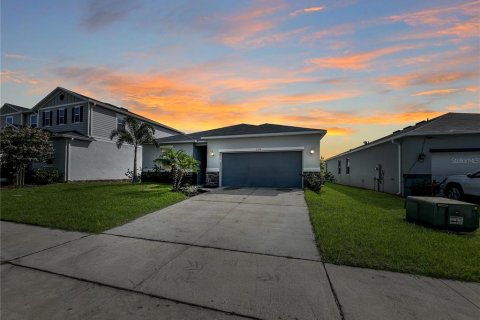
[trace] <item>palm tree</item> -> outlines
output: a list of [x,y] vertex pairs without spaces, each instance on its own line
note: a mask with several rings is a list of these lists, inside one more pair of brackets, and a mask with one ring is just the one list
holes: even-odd
[[179,153],[174,150],[170,148],[166,150],[165,150],[161,153],[160,157],[154,160],[157,163],[166,166],[170,167],[171,171],[173,190],[177,190],[178,169],[179,157]]
[[168,149],[163,152],[154,162],[171,167],[172,182],[174,191],[178,191],[182,184],[182,180],[186,172],[199,172],[199,162],[191,156],[186,153],[182,150],[176,151],[172,149]]
[[138,146],[146,144],[153,144],[158,148],[158,142],[154,139],[155,129],[149,124],[144,122],[140,122],[132,116],[127,116],[125,120],[124,125],[119,127],[111,132],[110,137],[111,141],[112,139],[117,138],[116,144],[119,149],[126,143],[134,146],[134,154],[133,175],[132,184],[138,181],[137,172],[137,154]]

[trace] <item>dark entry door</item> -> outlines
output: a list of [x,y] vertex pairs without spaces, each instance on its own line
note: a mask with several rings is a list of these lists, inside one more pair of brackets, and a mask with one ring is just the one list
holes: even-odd
[[234,153],[222,153],[222,186],[245,187],[263,187],[286,188],[302,188],[302,152],[298,151],[283,151],[281,152],[256,152]]

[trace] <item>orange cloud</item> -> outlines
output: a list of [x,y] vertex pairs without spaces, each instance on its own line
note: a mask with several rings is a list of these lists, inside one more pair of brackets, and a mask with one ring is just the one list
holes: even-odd
[[372,61],[384,56],[411,49],[415,48],[415,46],[392,46],[371,51],[363,53],[347,55],[342,57],[338,57],[316,58],[308,60],[308,62],[319,68],[345,69],[352,70],[361,70],[365,69],[369,67]]
[[450,24],[459,21],[459,15],[474,16],[478,15],[480,11],[479,7],[480,1],[473,1],[458,5],[447,7],[435,8],[423,10],[415,12],[410,12],[405,14],[386,17],[386,21],[399,22],[403,22],[411,26],[424,25],[430,25],[437,26]]
[[23,72],[19,71],[6,70],[0,72],[0,83],[10,83],[23,84],[34,85],[38,83],[39,82]]
[[466,112],[464,111],[480,112],[480,104],[477,102],[469,102],[464,104],[458,105],[451,105],[447,106],[446,110],[450,112],[457,112],[461,111]]
[[431,90],[418,92],[412,95],[415,96],[430,96],[445,95],[449,95],[451,94],[459,91],[459,89],[438,89],[434,90]]
[[301,41],[304,42],[309,42],[318,40],[329,37],[329,38],[334,37],[338,37],[346,34],[350,34],[354,32],[356,27],[352,24],[343,24],[334,27],[312,33],[302,37]]
[[242,45],[252,47],[259,47],[269,45],[276,43],[282,43],[295,37],[306,30],[306,28],[299,28],[290,31],[278,33],[269,34],[251,39],[247,41]]
[[263,7],[255,7],[237,15],[230,16],[223,18],[224,25],[215,39],[216,40],[222,43],[233,46],[238,45],[247,40],[260,33],[271,29],[278,24],[278,20],[270,16],[284,8],[284,5],[276,3],[272,4],[267,1],[262,3]]
[[398,75],[382,77],[378,78],[376,82],[398,89],[416,85],[433,85],[449,83],[464,80],[468,80],[477,78],[480,74],[480,71],[440,71],[436,72],[427,72],[423,73],[417,72],[409,73]]
[[323,6],[315,6],[317,7],[312,7],[296,10],[290,13],[291,16],[297,16],[301,14],[303,14],[317,12],[324,10],[326,8]]
[[[79,92],[85,93],[89,90],[91,95],[102,100],[114,102],[133,111],[158,121],[186,131],[195,131],[243,122],[254,123],[264,123],[267,116],[269,122],[278,122],[287,123],[290,109],[295,106],[345,99],[361,93],[352,91],[348,92],[337,91],[320,93],[307,93],[294,95],[278,94],[266,94],[246,97],[242,93],[241,98],[228,100],[217,98],[222,90],[229,90],[237,95],[245,90],[254,90],[256,85],[270,88],[287,83],[301,81],[312,81],[312,78],[299,78],[295,77],[258,79],[234,78],[224,82],[215,73],[212,78],[204,77],[201,83],[196,84],[187,81],[185,75],[178,71],[174,75],[158,75],[131,73],[115,71],[104,68],[76,68],[54,68],[54,73],[81,85]],[[195,72],[205,73],[205,69],[201,68]],[[191,78],[195,79],[195,73],[191,73]]]

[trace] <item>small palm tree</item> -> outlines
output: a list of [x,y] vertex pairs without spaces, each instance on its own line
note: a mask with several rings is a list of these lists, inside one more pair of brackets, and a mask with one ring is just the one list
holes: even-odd
[[172,182],[174,191],[178,191],[182,185],[183,178],[187,172],[199,172],[199,162],[191,156],[186,153],[182,150],[176,151],[172,149],[168,149],[163,152],[154,162],[171,167]]
[[158,142],[154,139],[155,129],[150,124],[143,122],[138,121],[138,120],[131,116],[127,116],[125,120],[124,125],[112,131],[110,135],[111,140],[117,138],[116,144],[119,149],[126,143],[134,146],[134,153],[133,176],[132,183],[138,182],[137,171],[137,151],[139,146],[146,144],[153,144],[158,147]]
[[178,168],[179,159],[178,157],[179,153],[174,150],[169,148],[169,149],[165,150],[161,153],[160,157],[154,160],[157,163],[166,166],[170,167],[171,171],[172,179],[173,190],[177,190]]

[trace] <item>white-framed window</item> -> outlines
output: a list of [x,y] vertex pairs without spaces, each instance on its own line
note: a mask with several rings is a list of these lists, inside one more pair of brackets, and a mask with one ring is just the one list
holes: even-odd
[[57,124],[62,125],[66,123],[66,118],[65,109],[58,109],[57,116]]
[[13,116],[7,116],[5,120],[5,124],[8,125],[13,125]]
[[77,123],[81,122],[81,108],[79,105],[78,107],[74,107],[73,110],[73,123]]
[[33,129],[34,128],[38,126],[38,118],[37,114],[32,114],[30,117],[30,125]]
[[51,126],[52,122],[51,124],[51,111],[46,111],[44,112],[43,113],[43,126]]

